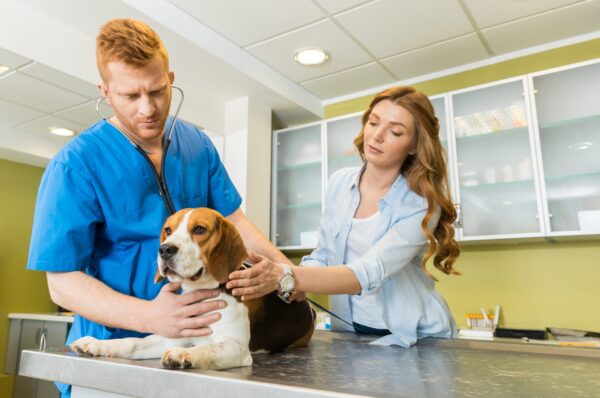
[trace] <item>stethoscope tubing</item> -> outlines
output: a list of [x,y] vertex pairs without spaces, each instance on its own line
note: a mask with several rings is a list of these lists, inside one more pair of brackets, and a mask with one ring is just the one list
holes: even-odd
[[[149,164],[156,178],[158,184],[159,192],[170,215],[174,214],[176,212],[176,208],[171,198],[166,179],[165,170],[166,157],[171,140],[173,129],[180,112],[183,103],[185,98],[183,90],[179,87],[174,85],[170,86],[179,92],[181,97],[177,108],[169,128],[166,139],[163,145],[163,150],[162,154],[160,175],[156,170],[151,160],[141,146],[136,143],[126,134],[118,129],[123,135],[146,160]],[[105,97],[100,97],[96,102],[96,111],[101,115],[104,120],[109,120],[103,113],[100,108],[101,103],[107,98]]]

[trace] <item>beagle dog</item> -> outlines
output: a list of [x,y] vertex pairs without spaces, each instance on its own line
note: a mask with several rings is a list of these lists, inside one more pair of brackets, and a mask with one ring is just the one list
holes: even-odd
[[263,351],[274,352],[290,346],[306,346],[311,339],[314,328],[314,312],[306,301],[286,303],[273,292],[260,298],[243,302],[231,295],[225,287],[229,274],[243,265],[247,252],[240,235],[234,225],[217,212],[207,208],[181,210],[167,219],[161,232],[156,283],[166,277],[172,282],[181,282],[183,291],[219,288],[221,293],[217,298],[227,301],[227,306],[220,311],[221,319],[211,325],[212,335],[189,338],[166,338],[159,335],[150,335],[144,338],[128,338],[108,340],[99,340],[88,336],[80,338],[69,346],[73,351],[90,355],[132,359],[143,359],[160,358],[163,366],[172,369],[198,368],[207,369],[222,369],[252,365],[251,352]]

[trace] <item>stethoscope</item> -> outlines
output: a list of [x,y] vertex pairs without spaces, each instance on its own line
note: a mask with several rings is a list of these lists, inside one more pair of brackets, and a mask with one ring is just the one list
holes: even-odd
[[103,113],[100,108],[101,103],[107,98],[105,97],[99,98],[96,103],[96,111],[100,114],[102,118],[115,127],[146,160],[149,164],[151,169],[153,172],[158,184],[159,192],[167,209],[171,215],[175,213],[176,209],[171,198],[165,176],[165,166],[167,153],[171,140],[173,129],[181,108],[184,101],[184,92],[179,86],[171,85],[172,88],[177,90],[180,94],[181,98],[169,128],[166,140],[163,145],[163,149],[161,161],[161,166],[160,175],[157,171],[148,155],[141,146],[134,142],[128,135],[130,132],[127,134],[119,128],[110,122],[108,118]]

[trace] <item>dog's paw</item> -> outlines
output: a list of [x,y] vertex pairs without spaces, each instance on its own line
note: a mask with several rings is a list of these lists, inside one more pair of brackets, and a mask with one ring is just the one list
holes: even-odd
[[190,352],[186,349],[181,347],[176,347],[171,349],[164,352],[161,359],[162,366],[168,369],[187,369],[192,368],[192,361]]
[[99,340],[89,336],[85,336],[77,340],[70,345],[71,350],[75,352],[87,355],[120,358],[129,358],[133,347],[131,343],[125,340]]
[[70,349],[74,352],[81,354],[85,354],[94,355],[93,353],[88,351],[91,349],[90,345],[91,345],[98,341],[98,340],[90,336],[87,336],[80,338],[69,345]]

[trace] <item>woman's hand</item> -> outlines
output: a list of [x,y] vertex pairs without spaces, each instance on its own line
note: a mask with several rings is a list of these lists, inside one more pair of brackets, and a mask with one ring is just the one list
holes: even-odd
[[241,296],[241,301],[246,301],[261,297],[277,289],[280,281],[284,274],[283,268],[278,264],[259,254],[249,251],[249,259],[255,264],[249,269],[232,272],[229,276],[230,280],[225,286],[229,289],[233,289],[231,293],[235,296]]

